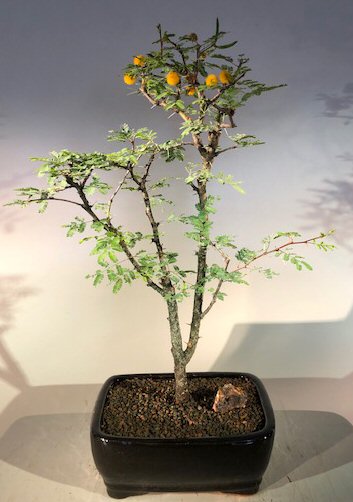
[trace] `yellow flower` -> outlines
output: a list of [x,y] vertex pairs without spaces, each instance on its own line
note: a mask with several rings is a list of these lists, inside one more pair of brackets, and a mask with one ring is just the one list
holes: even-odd
[[180,82],[180,78],[179,74],[175,71],[170,71],[166,76],[166,80],[168,84],[172,86],[176,86]]
[[196,90],[196,88],[192,86],[188,86],[186,89],[187,95],[192,96],[195,94]]
[[208,87],[212,87],[217,85],[218,81],[218,79],[216,75],[214,74],[210,74],[206,77],[205,82],[206,86]]
[[222,70],[219,75],[219,79],[222,84],[226,85],[230,83],[231,81],[231,77],[230,73],[226,70]]
[[143,66],[145,65],[145,61],[146,57],[143,55],[138,55],[133,58],[133,64],[137,66]]
[[126,85],[132,85],[136,82],[136,78],[133,76],[127,73],[125,73],[123,78]]

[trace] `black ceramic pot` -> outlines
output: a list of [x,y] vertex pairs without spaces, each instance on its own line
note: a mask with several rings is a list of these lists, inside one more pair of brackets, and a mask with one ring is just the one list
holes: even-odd
[[101,432],[101,418],[107,394],[111,386],[121,379],[134,377],[171,378],[173,374],[153,374],[113,376],[106,381],[98,396],[91,424],[91,445],[96,466],[103,478],[110,496],[116,499],[149,492],[192,492],[218,491],[243,494],[252,494],[257,492],[270,458],[274,437],[275,424],[273,410],[267,393],[261,381],[253,375],[244,373],[212,373],[190,373],[188,378],[199,377],[237,377],[250,379],[256,386],[263,409],[265,420],[261,430],[243,435],[224,438],[193,438],[189,439],[129,438],[109,435]]

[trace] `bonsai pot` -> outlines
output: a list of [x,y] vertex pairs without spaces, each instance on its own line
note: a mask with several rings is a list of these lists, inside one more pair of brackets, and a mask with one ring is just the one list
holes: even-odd
[[261,430],[236,436],[219,438],[215,437],[180,439],[120,437],[104,433],[101,426],[104,407],[110,389],[121,381],[130,377],[164,379],[173,377],[172,374],[114,375],[106,381],[98,396],[93,414],[91,426],[91,445],[95,463],[106,484],[108,495],[114,498],[121,498],[149,492],[185,492],[189,491],[202,492],[218,491],[243,494],[252,494],[257,492],[270,458],[274,438],[275,424],[273,410],[267,393],[261,381],[255,376],[245,373],[189,373],[188,378],[202,377],[211,378],[217,377],[244,378],[254,382],[263,411],[264,418]]

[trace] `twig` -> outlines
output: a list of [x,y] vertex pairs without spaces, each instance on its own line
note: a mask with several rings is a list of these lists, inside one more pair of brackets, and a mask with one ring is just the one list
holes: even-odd
[[159,33],[160,49],[160,53],[162,57],[163,55],[163,39],[161,25],[162,24],[158,24],[157,27]]
[[47,197],[45,198],[41,198],[29,199],[28,201],[29,203],[33,202],[50,201],[58,201],[65,202],[80,206],[81,207],[83,207],[84,206],[80,203],[66,199],[62,198]]
[[108,204],[107,217],[110,222],[111,216],[111,210],[114,199],[120,190],[126,179],[129,173],[129,171],[127,171],[124,176],[122,180],[119,184],[118,186],[111,197]]
[[[304,244],[309,244],[322,237],[321,235],[316,237],[301,241],[295,241],[291,240],[288,242],[269,251],[268,247],[261,253],[245,264],[237,267],[232,272],[238,272],[244,269],[247,269],[250,264],[257,260],[261,258],[280,251],[288,246]],[[211,310],[217,299],[218,294],[224,281],[220,279],[217,287],[213,295],[210,303],[206,309],[202,312],[201,319],[203,319],[207,313]],[[227,270],[230,262],[230,259],[227,257],[229,260],[226,264],[225,270]]]
[[245,264],[241,266],[236,267],[233,272],[236,272],[242,270],[246,268],[255,261],[261,258],[280,251],[281,250],[289,246],[296,245],[308,244],[313,242],[323,237],[324,236],[320,235],[306,240],[298,241],[291,240],[288,242],[271,250],[268,250],[268,248]]
[[[221,279],[220,278],[217,286],[212,296],[210,303],[207,308],[203,311],[201,315],[201,319],[203,319],[211,309],[217,300],[218,299],[218,295],[222,286],[225,280]],[[215,243],[211,241],[211,245],[220,253],[225,262],[224,271],[227,271],[231,260],[229,256],[226,255],[223,250],[218,247]]]
[[215,155],[217,156],[227,151],[232,150],[238,148],[237,144],[232,146],[228,147],[218,151]]

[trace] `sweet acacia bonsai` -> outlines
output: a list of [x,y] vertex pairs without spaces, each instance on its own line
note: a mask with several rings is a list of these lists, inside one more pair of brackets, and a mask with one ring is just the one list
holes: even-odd
[[[189,399],[186,369],[197,347],[202,321],[218,300],[223,300],[225,294],[222,290],[224,283],[247,284],[245,277],[252,270],[260,271],[269,279],[275,274],[271,269],[258,266],[262,257],[273,255],[293,264],[298,270],[311,269],[310,265],[292,249],[300,244],[312,245],[325,251],[334,247],[323,240],[330,232],[310,238],[303,238],[296,232],[278,232],[264,239],[260,250],[252,250],[239,246],[231,235],[214,235],[212,228],[212,216],[215,212],[216,197],[209,192],[209,185],[215,181],[242,193],[241,184],[233,179],[232,174],[216,171],[214,166],[219,156],[232,150],[262,144],[252,134],[229,134],[236,126],[236,111],[254,97],[283,86],[265,84],[249,78],[248,60],[243,54],[235,57],[228,54],[237,42],[223,43],[225,32],[220,31],[217,19],[215,34],[203,41],[194,33],[178,37],[157,27],[159,35],[155,49],[148,53],[135,56],[125,69],[123,79],[126,85],[131,86],[154,107],[158,107],[179,120],[180,133],[177,137],[158,143],[156,132],[145,128],[134,130],[124,123],[118,131],[111,131],[107,140],[123,144],[122,148],[112,153],[80,153],[67,150],[52,152],[49,157],[32,159],[42,163],[38,175],[47,179],[45,188],[30,187],[17,189],[20,198],[11,203],[26,206],[33,203],[39,204],[39,212],[43,212],[51,201],[73,204],[86,214],[84,218],[80,215],[67,225],[67,235],[94,233],[83,238],[81,242],[92,239],[94,245],[92,254],[97,256],[99,268],[92,277],[95,286],[106,279],[110,282],[114,293],[118,293],[124,284],[141,279],[163,299],[167,308],[175,376],[175,394],[177,402],[182,403]],[[160,177],[160,161],[167,164],[176,161],[181,163],[180,173],[187,172],[183,179],[186,190],[192,190],[196,200],[193,214],[173,213],[162,220],[161,208],[174,203],[165,197],[171,182],[179,179],[168,175]],[[142,198],[146,217],[150,226],[149,233],[126,230],[119,215],[114,215],[114,203],[121,190],[133,191]],[[190,268],[181,267],[178,252],[167,248],[164,242],[166,224],[176,221],[189,227],[184,236],[194,242],[196,258]],[[189,296],[193,299],[189,334],[186,345],[183,344],[179,315],[179,302]],[[185,162],[188,148],[194,149],[199,157],[199,162]],[[208,252],[211,247],[218,252],[219,262],[209,263]]]

